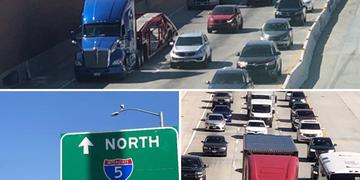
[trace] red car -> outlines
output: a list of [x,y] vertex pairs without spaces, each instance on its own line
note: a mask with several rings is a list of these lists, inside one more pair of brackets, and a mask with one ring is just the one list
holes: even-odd
[[207,29],[208,33],[212,33],[213,30],[219,31],[224,30],[230,30],[234,32],[238,31],[238,30],[243,28],[243,18],[241,12],[240,7],[236,5],[217,5],[209,14],[208,18]]

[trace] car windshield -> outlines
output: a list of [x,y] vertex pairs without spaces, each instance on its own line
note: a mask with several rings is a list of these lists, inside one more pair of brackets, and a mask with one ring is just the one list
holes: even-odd
[[234,14],[234,7],[218,6],[217,7],[216,6],[212,12],[213,15],[230,15]]
[[213,84],[236,84],[243,85],[245,84],[244,80],[243,75],[242,73],[216,73],[212,81]]
[[227,93],[215,93],[215,96],[220,97],[228,97],[231,96]]
[[195,158],[183,158],[182,157],[181,162],[182,167],[196,167],[196,168],[201,166],[201,163],[199,159]]
[[198,46],[202,45],[202,38],[200,37],[179,37],[176,42],[176,46]]
[[270,45],[249,45],[245,46],[241,54],[241,57],[264,57],[273,56],[272,50]]
[[305,129],[316,130],[320,130],[320,125],[316,123],[302,123],[301,126],[300,130],[301,129]]
[[278,5],[278,9],[296,8],[301,8],[301,3],[300,1],[302,0],[281,0]]
[[347,174],[332,174],[330,178],[328,179],[331,180],[360,180],[360,174],[358,173],[353,174],[349,173],[345,173]]
[[270,96],[266,95],[252,95],[251,98],[254,99],[271,99]]
[[88,24],[84,25],[84,37],[88,37],[109,36],[120,36],[120,25],[118,24]]
[[268,113],[272,110],[271,109],[270,105],[253,105],[252,112],[259,113]]
[[212,137],[207,137],[205,141],[205,142],[210,143],[220,143],[225,142],[224,137],[218,136],[210,136]]
[[260,122],[250,122],[249,121],[248,126],[255,127],[265,127],[264,123]]
[[297,104],[294,105],[294,109],[309,109],[310,108],[308,104],[301,104],[303,103],[299,104],[301,103]]
[[293,92],[292,95],[292,97],[299,98],[304,98],[305,96],[306,95],[302,92]]
[[269,24],[265,24],[264,29],[264,31],[287,31],[288,29],[288,28],[287,24],[283,23],[267,23]]
[[315,117],[315,116],[313,112],[314,111],[297,111],[298,116],[314,117]]
[[327,146],[331,147],[333,146],[332,141],[328,138],[314,138],[312,141],[312,145],[319,146]]
[[221,112],[230,111],[229,107],[225,106],[216,106],[213,111]]
[[216,115],[209,115],[208,119],[212,121],[219,121],[223,120],[222,116]]

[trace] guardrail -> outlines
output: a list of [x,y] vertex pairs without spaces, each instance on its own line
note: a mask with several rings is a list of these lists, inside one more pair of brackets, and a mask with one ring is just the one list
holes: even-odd
[[314,23],[309,29],[309,32],[304,43],[303,48],[304,49],[301,55],[298,63],[287,76],[285,81],[281,89],[299,89],[304,82],[308,79],[310,67],[312,63],[312,59],[317,43],[321,36],[328,23],[332,17],[335,10],[339,3],[344,0],[328,0],[324,7],[322,11]]

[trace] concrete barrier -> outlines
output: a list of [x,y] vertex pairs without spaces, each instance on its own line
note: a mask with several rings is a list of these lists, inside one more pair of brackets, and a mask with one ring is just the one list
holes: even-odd
[[323,31],[332,17],[335,10],[339,3],[344,0],[328,0],[323,9],[320,15],[309,29],[309,32],[306,38],[303,48],[304,49],[300,57],[299,62],[292,70],[287,76],[285,81],[282,87],[284,89],[299,89],[302,85],[308,78],[311,62],[312,64],[312,59],[317,43],[320,38]]
[[[40,74],[49,67],[63,63],[64,58],[58,57],[57,49],[67,48],[71,50],[66,56],[73,56],[73,50],[70,46],[70,42],[63,41],[69,37],[69,30],[74,29],[78,26],[81,19],[81,12],[83,0],[67,1],[58,1],[55,3],[48,1],[37,1],[33,0],[29,1],[16,1],[6,0],[1,3],[0,10],[3,14],[0,18],[0,24],[8,24],[0,29],[0,33],[5,35],[2,40],[0,55],[0,88],[10,88],[24,81],[31,79],[33,75]],[[145,13],[150,11],[155,12],[162,12],[170,14],[180,7],[185,5],[186,0],[135,0],[137,13]],[[54,54],[48,53],[42,53],[45,51],[55,52]],[[56,23],[53,23],[53,19],[57,19]],[[63,53],[59,56],[65,56]]]

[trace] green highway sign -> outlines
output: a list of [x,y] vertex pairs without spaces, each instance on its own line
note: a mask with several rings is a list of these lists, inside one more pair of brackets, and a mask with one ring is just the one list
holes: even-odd
[[180,179],[179,167],[180,165],[178,153],[178,136],[177,131],[173,128],[151,128],[147,129],[126,130],[115,132],[91,133],[69,133],[65,134],[61,137],[60,158],[60,170],[61,168],[60,180],[140,180],[144,179],[169,180],[176,180]]

